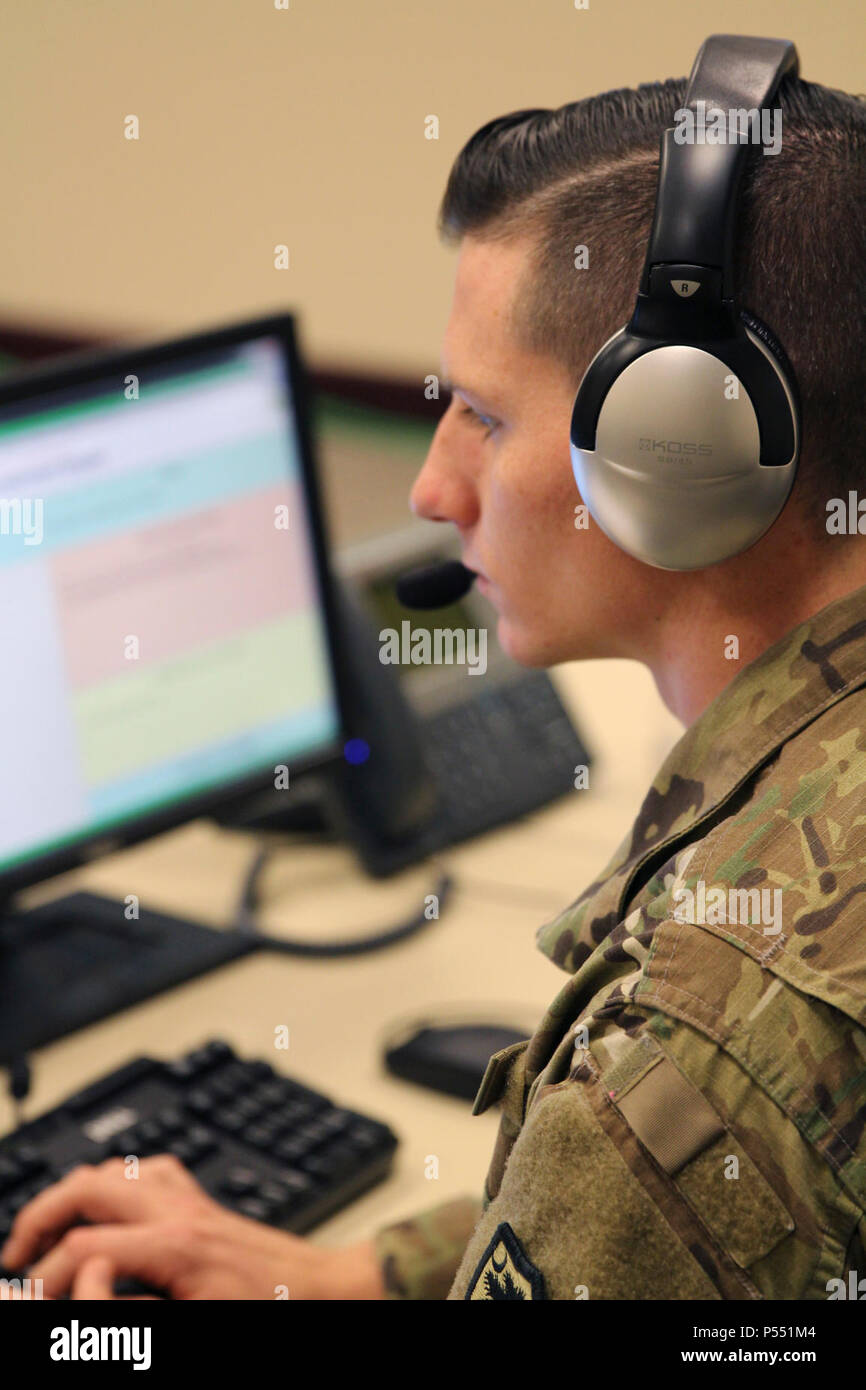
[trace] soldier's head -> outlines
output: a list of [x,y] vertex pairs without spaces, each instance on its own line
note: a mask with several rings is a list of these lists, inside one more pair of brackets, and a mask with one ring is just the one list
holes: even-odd
[[815,84],[788,80],[782,87],[783,139],[778,155],[752,155],[742,184],[735,270],[738,302],[774,327],[795,366],[803,401],[803,447],[794,493],[778,521],[752,549],[711,569],[676,575],[635,561],[613,545],[593,522],[581,530],[569,450],[570,411],[581,376],[596,351],[631,315],[646,251],[656,191],[659,137],[684,103],[686,80],[670,80],[604,94],[551,110],[522,111],[489,122],[470,139],[453,164],[441,208],[440,230],[459,250],[453,303],[442,352],[443,375],[454,392],[412,493],[413,510],[459,528],[466,564],[487,576],[486,589],[499,612],[499,640],[520,662],[540,664],[593,656],[651,657],[651,643],[666,643],[676,614],[711,606],[725,593],[732,606],[754,604],[760,575],[762,605],[839,567],[850,576],[849,588],[866,582],[861,539],[827,535],[827,500],[866,486],[862,441],[866,432],[866,101]]

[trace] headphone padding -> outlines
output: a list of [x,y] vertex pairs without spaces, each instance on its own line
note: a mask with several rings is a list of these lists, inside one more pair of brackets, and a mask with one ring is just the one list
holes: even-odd
[[790,381],[794,377],[793,368],[782,345],[765,323],[750,311],[741,308],[740,316],[745,325],[763,342],[779,363]]

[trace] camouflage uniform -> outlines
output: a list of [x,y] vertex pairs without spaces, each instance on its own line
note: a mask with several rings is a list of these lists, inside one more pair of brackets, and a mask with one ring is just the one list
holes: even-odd
[[865,587],[820,611],[739,673],[674,747],[647,794],[635,824],[601,876],[537,936],[540,948],[570,976],[532,1038],[491,1058],[475,1104],[476,1114],[499,1102],[502,1120],[481,1203],[453,1203],[378,1233],[377,1242],[390,1297],[443,1297],[452,1271],[449,1298],[827,1299],[829,1281],[866,1272],[866,725],[866,591]]

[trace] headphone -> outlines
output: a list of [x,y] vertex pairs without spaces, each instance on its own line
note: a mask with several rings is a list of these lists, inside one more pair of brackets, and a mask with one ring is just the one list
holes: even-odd
[[735,304],[733,282],[735,212],[748,149],[742,109],[761,112],[774,97],[783,78],[799,74],[799,60],[793,42],[777,39],[715,35],[703,42],[692,69],[685,97],[685,115],[702,128],[710,106],[731,115],[723,143],[678,141],[676,127],[663,131],[654,219],[635,308],[630,321],[601,347],[582,378],[573,407],[570,437],[572,466],[577,487],[590,515],[614,543],[633,557],[658,568],[683,572],[715,565],[753,545],[777,519],[793,487],[800,449],[800,401],[795,374],[780,343],[764,323]]

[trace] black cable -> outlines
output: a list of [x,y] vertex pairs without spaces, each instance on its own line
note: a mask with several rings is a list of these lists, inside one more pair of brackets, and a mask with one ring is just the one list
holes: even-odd
[[[277,846],[268,846],[258,852],[246,874],[241,891],[234,924],[236,930],[253,937],[262,948],[293,955],[324,958],[354,955],[381,949],[410,936],[438,918],[428,918],[423,908],[391,927],[367,937],[346,939],[323,943],[293,938],[280,938],[261,932],[255,924],[254,916],[258,903],[256,885],[265,864]],[[440,911],[453,887],[453,877],[444,869],[439,876],[434,891]]]

